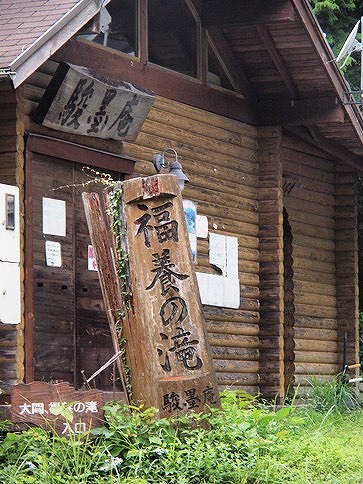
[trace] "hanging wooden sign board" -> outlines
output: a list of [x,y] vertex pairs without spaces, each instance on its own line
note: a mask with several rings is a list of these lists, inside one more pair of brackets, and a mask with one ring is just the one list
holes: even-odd
[[33,118],[38,123],[54,130],[106,139],[115,139],[121,141],[130,141],[135,140],[155,100],[154,94],[150,91],[118,79],[108,79],[82,66],[73,65],[61,62],[43,97]]

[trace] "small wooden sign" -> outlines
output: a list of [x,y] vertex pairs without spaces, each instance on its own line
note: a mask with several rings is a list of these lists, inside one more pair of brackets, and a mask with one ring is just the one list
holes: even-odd
[[136,139],[155,99],[154,94],[150,91],[120,80],[106,78],[81,66],[72,65],[62,62],[59,66],[42,99],[33,119],[40,124],[56,130],[100,138],[132,141]]
[[55,431],[59,435],[68,437],[72,435],[82,435],[94,427],[99,427],[104,424],[103,415],[103,392],[99,390],[75,390],[69,383],[65,382],[54,384],[49,384],[45,382],[34,382],[29,384],[20,384],[12,387],[11,400],[12,421],[19,423],[26,423],[35,425]]

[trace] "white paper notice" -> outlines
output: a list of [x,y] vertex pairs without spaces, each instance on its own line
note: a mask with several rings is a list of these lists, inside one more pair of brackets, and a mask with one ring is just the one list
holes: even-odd
[[42,202],[43,228],[43,233],[46,234],[58,236],[66,236],[66,203],[64,200],[52,199],[43,197]]
[[62,267],[61,246],[59,242],[50,241],[46,241],[45,247],[46,257],[46,265],[48,266],[57,267]]
[[209,235],[209,260],[210,264],[220,269],[222,275],[205,273],[197,273],[197,277],[200,295],[202,304],[232,308],[239,308],[240,302],[240,289],[238,269],[238,238],[210,232]]
[[209,235],[209,259],[210,263],[220,269],[223,276],[226,276],[227,266],[226,241],[226,236],[218,234],[211,232]]
[[208,236],[208,220],[207,216],[197,215],[196,222],[196,227],[197,237],[200,238],[207,238]]
[[197,272],[196,275],[202,304],[229,308],[238,309],[240,304],[240,289],[239,280],[217,275]]

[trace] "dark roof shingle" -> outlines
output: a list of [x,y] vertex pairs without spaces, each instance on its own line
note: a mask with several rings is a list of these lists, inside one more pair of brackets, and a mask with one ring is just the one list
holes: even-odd
[[0,26],[1,30],[0,39],[0,68],[7,68],[19,55],[31,45],[78,3],[81,0],[0,0]]

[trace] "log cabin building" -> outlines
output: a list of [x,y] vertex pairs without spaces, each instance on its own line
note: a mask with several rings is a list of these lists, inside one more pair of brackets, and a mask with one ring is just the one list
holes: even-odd
[[[9,401],[9,388],[18,383],[35,381],[67,381],[79,388],[83,383],[81,369],[88,377],[112,356],[112,346],[81,198],[82,191],[96,189],[90,181],[98,173],[109,173],[115,181],[155,174],[153,155],[169,148],[175,150],[189,180],[182,195],[197,211],[196,269],[214,366],[220,388],[232,387],[269,396],[282,396],[312,375],[326,380],[341,370],[346,336],[346,360],[353,364],[358,358],[358,294],[357,177],[363,166],[363,122],[361,108],[350,99],[349,90],[307,0],[63,0],[16,0],[0,2],[1,41],[0,48],[0,210],[0,384],[3,402]],[[130,89],[136,85],[135,107],[141,94],[152,99],[138,119],[131,103],[112,105],[111,87]],[[107,87],[93,112],[81,120],[83,111],[91,101],[97,81]],[[110,368],[95,378],[96,387],[108,391],[117,386]],[[60,91],[66,84],[72,90],[66,99]],[[114,134],[108,132],[111,123],[118,128]]]

